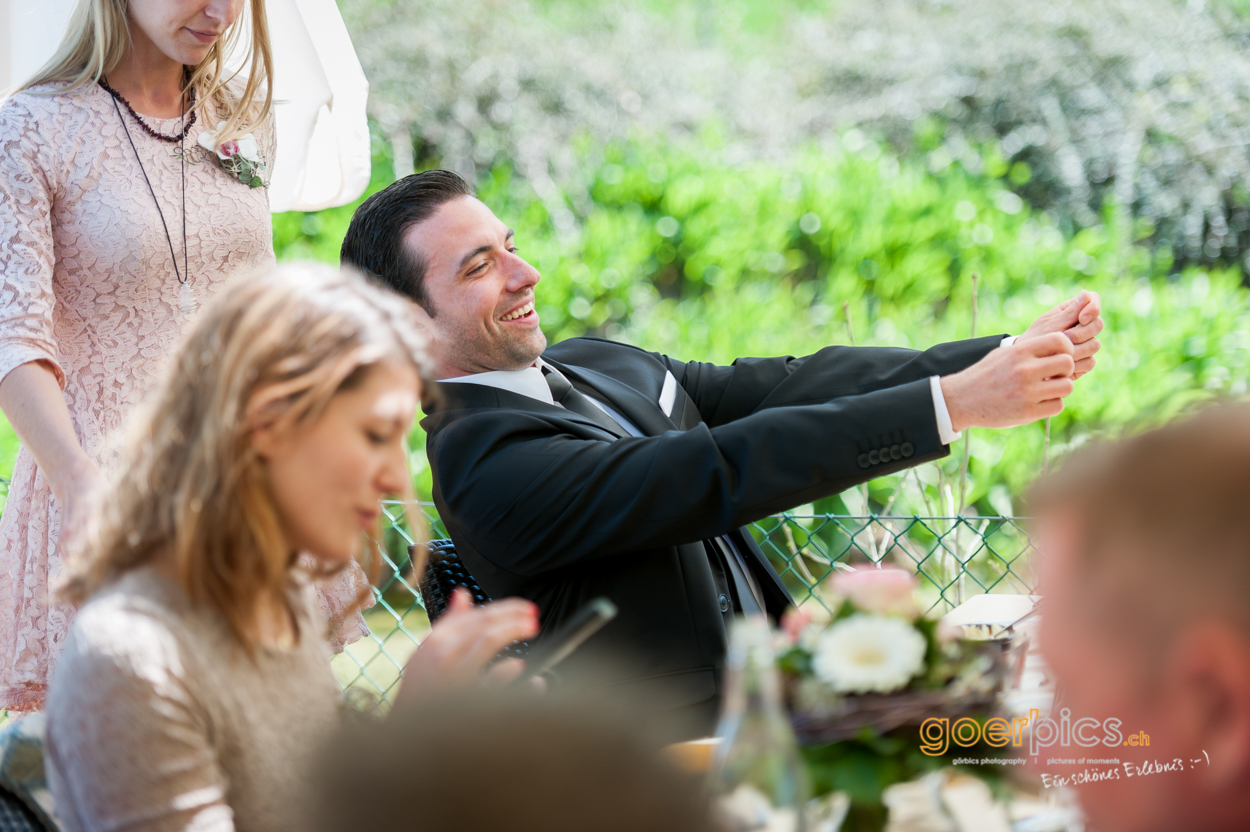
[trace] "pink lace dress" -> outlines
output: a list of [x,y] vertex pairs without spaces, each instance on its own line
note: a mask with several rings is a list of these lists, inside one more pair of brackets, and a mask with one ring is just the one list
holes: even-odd
[[[109,94],[95,86],[75,93],[18,94],[0,103],[0,380],[21,364],[44,359],[55,369],[81,446],[103,469],[110,465],[126,417],[157,383],[188,319],[180,310],[179,288],[159,215]],[[17,457],[0,526],[0,709],[25,711],[41,709],[51,668],[66,636],[74,612],[53,597],[62,559],[56,545],[61,513],[47,482],[24,447]],[[186,227],[190,285],[201,304],[231,276],[273,263],[271,218],[265,189],[250,189],[221,170],[195,142],[204,125],[196,123],[186,140]],[[160,204],[182,268],[182,171],[174,146],[149,137],[122,108],[132,137]],[[321,589],[321,604],[329,619],[338,622],[330,636],[335,649],[368,633],[361,615],[338,615],[355,596],[362,573],[343,572]],[[177,134],[179,119],[145,119],[160,133]],[[264,158],[273,159],[272,125],[257,135]]]

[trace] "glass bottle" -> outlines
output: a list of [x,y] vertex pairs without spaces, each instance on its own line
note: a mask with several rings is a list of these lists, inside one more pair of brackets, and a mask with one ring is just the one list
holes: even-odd
[[712,775],[712,784],[717,814],[728,829],[767,832],[807,832],[805,809],[808,793],[807,778],[789,721],[782,706],[779,680],[772,647],[772,633],[764,615],[736,619],[732,627],[726,665],[725,691],[717,734],[721,739]]

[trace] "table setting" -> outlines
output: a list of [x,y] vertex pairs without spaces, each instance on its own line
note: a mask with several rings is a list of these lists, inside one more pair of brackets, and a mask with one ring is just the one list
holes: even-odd
[[833,576],[829,608],[812,604],[791,610],[776,629],[762,616],[735,621],[726,663],[726,689],[719,723],[714,737],[668,747],[669,758],[685,771],[703,772],[721,825],[736,832],[1062,832],[1084,828],[1070,791],[1044,788],[1023,755],[1029,714],[1048,714],[1053,697],[1033,636],[1040,601],[1035,595],[977,595],[941,618],[924,617],[915,577],[905,570],[867,567]]

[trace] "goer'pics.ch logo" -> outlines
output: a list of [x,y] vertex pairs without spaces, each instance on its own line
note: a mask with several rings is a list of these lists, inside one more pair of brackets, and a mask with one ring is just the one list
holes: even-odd
[[1037,709],[1031,709],[1029,718],[1011,718],[995,717],[981,721],[968,717],[952,721],[948,718],[929,718],[920,725],[921,751],[928,756],[944,756],[953,745],[968,748],[981,744],[999,748],[1009,746],[1022,747],[1027,740],[1029,756],[1036,757],[1044,748],[1077,746],[1089,748],[1101,745],[1114,748],[1126,746],[1149,746],[1149,737],[1142,731],[1126,737],[1121,731],[1122,721],[1116,717],[1099,720],[1091,718],[1072,719],[1070,709],[1061,709],[1059,720],[1041,716]]

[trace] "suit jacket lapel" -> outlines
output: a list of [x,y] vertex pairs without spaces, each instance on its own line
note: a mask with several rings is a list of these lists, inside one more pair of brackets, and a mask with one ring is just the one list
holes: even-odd
[[637,390],[603,373],[580,367],[571,367],[543,358],[558,369],[570,379],[597,396],[602,401],[617,410],[625,417],[635,424],[645,436],[656,436],[679,428],[661,409],[659,404]]
[[[522,394],[487,385],[474,384],[470,381],[439,385],[444,405],[422,421],[422,427],[428,432],[433,431],[442,420],[440,416],[441,412],[478,408],[508,408],[528,411],[556,417],[592,427],[601,434],[607,433],[604,427],[594,421],[562,407],[537,400]],[[622,428],[617,437],[628,436]]]
[[[658,403],[639,391],[607,375],[581,367],[571,367],[543,358],[549,363],[561,370],[570,379],[600,395],[604,402],[619,410],[623,416],[628,417],[646,436],[658,436],[668,431],[685,429],[663,412]],[[788,591],[746,529],[736,529],[726,536],[737,536],[735,543],[748,559],[756,560],[755,576],[760,582],[766,606],[770,614],[777,616],[793,602]],[[684,421],[685,395],[679,394],[674,412],[676,417]]]

